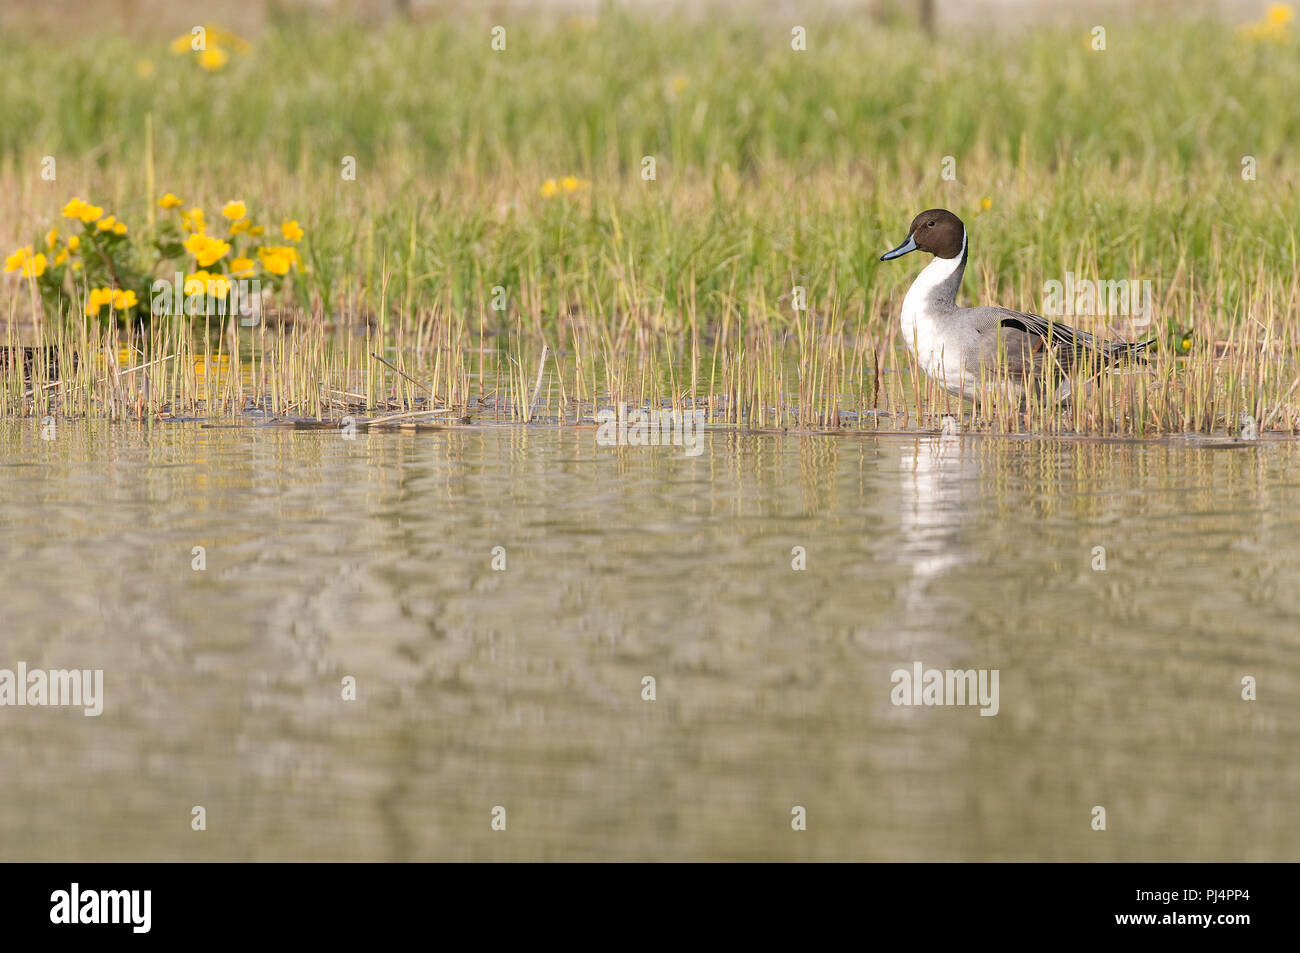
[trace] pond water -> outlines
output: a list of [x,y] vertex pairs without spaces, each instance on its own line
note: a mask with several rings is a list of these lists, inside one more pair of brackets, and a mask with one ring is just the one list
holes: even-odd
[[[1176,440],[1145,443],[929,436],[765,436],[711,431],[697,457],[678,448],[598,447],[593,429],[508,425],[355,435],[248,425],[60,423],[47,440],[33,421],[0,421],[0,669],[103,669],[102,715],[70,707],[0,706],[0,857],[6,860],[465,859],[1278,860],[1300,857],[1300,445],[1281,442],[1214,450]],[[996,715],[976,705],[901,705],[897,682],[916,667],[996,672]]]

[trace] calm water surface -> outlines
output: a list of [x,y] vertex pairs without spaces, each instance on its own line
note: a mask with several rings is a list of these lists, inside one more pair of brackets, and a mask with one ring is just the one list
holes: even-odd
[[[714,433],[698,458],[676,449],[597,447],[593,431],[538,426],[375,434],[163,423],[146,426],[63,422],[48,442],[32,422],[0,422],[0,668],[103,668],[105,703],[98,719],[67,708],[0,707],[0,859],[521,859],[1250,860],[1300,858],[1300,445],[1278,443],[1233,450],[1197,449],[1183,443],[1117,444],[960,437],[769,437]],[[891,673],[919,661],[926,667],[999,670],[999,710],[891,705]],[[206,807],[207,831],[191,830],[192,806]],[[1243,676],[1257,679],[1258,701],[1241,700]],[[791,831],[793,806],[807,809],[807,831]],[[493,807],[507,808],[507,830],[491,830]],[[358,700],[341,699],[343,677],[356,677]],[[1106,807],[1107,831],[1091,830],[1096,805]],[[655,677],[656,700],[641,699],[645,675]],[[206,570],[192,569],[194,546],[206,549]],[[792,570],[793,547],[806,551],[806,570]],[[496,546],[505,547],[506,571],[491,568]]]

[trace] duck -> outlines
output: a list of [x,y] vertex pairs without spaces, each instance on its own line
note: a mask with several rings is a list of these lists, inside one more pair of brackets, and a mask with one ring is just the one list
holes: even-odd
[[1060,401],[1070,396],[1072,377],[1088,381],[1128,361],[1138,361],[1151,342],[1101,341],[1093,335],[1041,316],[995,306],[959,307],[956,302],[969,254],[968,232],[960,218],[947,209],[934,208],[915,215],[903,244],[882,255],[880,261],[894,260],[915,251],[932,254],[932,260],[922,269],[903,298],[900,320],[903,339],[922,371],[949,393],[974,400],[993,383],[1022,397],[1032,390]]

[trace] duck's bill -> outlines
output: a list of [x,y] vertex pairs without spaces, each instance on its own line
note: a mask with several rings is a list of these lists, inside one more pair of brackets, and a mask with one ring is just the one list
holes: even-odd
[[885,261],[895,259],[917,249],[917,246],[913,236],[909,235],[907,239],[903,244],[881,256],[881,261]]

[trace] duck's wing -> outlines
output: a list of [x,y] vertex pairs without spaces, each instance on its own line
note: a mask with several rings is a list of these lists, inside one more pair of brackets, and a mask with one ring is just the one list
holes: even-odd
[[1097,371],[1141,352],[1149,343],[1100,343],[1092,334],[1037,315],[995,307],[971,308],[974,326],[981,339],[981,350],[987,358],[1004,355],[1001,359],[1013,374],[1038,377],[1046,373],[1050,375],[1068,375],[1080,364]]

